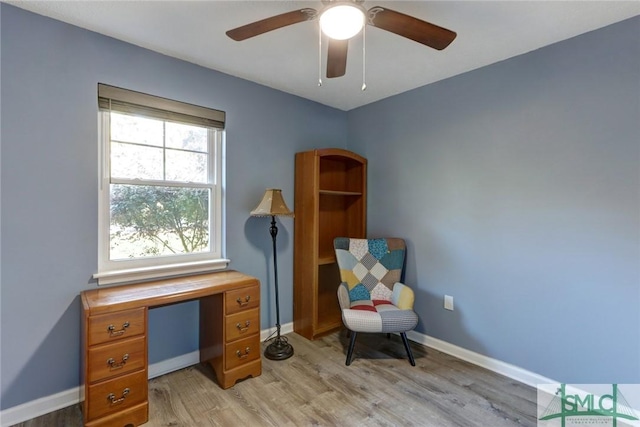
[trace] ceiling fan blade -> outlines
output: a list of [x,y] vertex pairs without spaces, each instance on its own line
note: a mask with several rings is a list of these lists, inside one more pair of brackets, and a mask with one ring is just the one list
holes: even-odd
[[239,27],[230,30],[226,32],[227,36],[236,41],[241,41],[267,32],[291,25],[309,20],[314,20],[317,16],[317,10],[310,8],[304,8],[274,16]]
[[348,47],[348,40],[337,40],[329,38],[327,60],[327,78],[342,77],[346,72],[346,66]]
[[408,15],[385,8],[376,6],[368,10],[369,19],[369,23],[374,26],[388,31],[438,50],[445,49],[458,35],[454,32]]

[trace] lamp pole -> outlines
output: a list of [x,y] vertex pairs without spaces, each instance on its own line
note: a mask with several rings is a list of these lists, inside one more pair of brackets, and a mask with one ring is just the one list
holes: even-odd
[[274,360],[283,360],[292,356],[294,352],[293,347],[288,342],[287,338],[281,336],[281,331],[279,307],[279,293],[276,238],[278,231],[275,216],[294,216],[294,213],[289,210],[281,194],[281,189],[267,189],[260,204],[251,212],[251,216],[271,217],[271,225],[269,230],[272,240],[274,271],[275,302],[276,310],[276,326],[277,332],[276,337],[272,339],[270,344],[266,347],[264,353],[265,357]]
[[278,277],[277,258],[276,239],[278,231],[277,224],[276,226],[275,216],[272,215],[272,219],[271,223],[270,232],[272,238],[273,248],[274,277],[275,293],[276,318],[277,338],[280,338],[280,328],[281,330],[279,311],[279,292]]
[[276,238],[278,231],[274,214],[272,217],[270,229],[270,233],[272,238],[273,251],[274,273],[275,302],[276,308],[276,324],[277,334],[272,343],[268,345],[264,352],[265,357],[274,360],[283,360],[292,356],[294,351],[292,346],[288,342],[286,338],[281,336],[281,329],[279,311],[279,292],[278,279],[277,256]]

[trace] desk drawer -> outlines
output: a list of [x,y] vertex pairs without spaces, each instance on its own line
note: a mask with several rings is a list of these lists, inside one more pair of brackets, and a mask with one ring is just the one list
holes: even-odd
[[99,315],[89,317],[88,346],[114,341],[132,336],[143,334],[145,330],[145,323],[146,315],[145,308],[138,308],[140,309],[129,310]]
[[104,345],[91,347],[88,351],[88,382],[93,383],[97,381],[121,375],[141,369],[145,368],[146,364],[146,344],[144,335]]
[[85,423],[83,427],[128,427],[139,426],[148,422],[149,419],[148,414],[149,411],[148,406],[148,402],[144,402],[140,404],[128,409],[118,412],[106,417]]
[[87,419],[92,420],[130,408],[136,405],[147,401],[148,392],[147,373],[146,369],[141,371],[89,386],[87,399],[90,402],[88,410]]
[[260,343],[259,334],[254,335],[254,336],[239,340],[229,344],[226,344],[225,349],[225,369],[230,370],[241,365],[260,358]]
[[226,342],[230,342],[242,338],[259,333],[260,329],[259,309],[248,310],[226,316],[225,325],[225,334]]
[[226,314],[231,314],[259,307],[260,303],[260,286],[256,285],[225,292],[225,300]]

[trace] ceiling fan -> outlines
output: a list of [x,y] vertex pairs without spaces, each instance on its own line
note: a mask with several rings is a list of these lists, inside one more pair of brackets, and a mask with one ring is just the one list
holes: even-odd
[[370,25],[393,33],[438,50],[446,48],[456,37],[456,33],[436,25],[402,13],[383,7],[375,6],[367,10],[362,6],[363,0],[322,0],[324,8],[319,12],[312,8],[304,8],[277,15],[226,31],[227,36],[236,41],[240,41],[294,24],[319,18],[321,31],[329,37],[327,60],[327,78],[341,77],[345,74],[349,39],[359,33],[365,25]]

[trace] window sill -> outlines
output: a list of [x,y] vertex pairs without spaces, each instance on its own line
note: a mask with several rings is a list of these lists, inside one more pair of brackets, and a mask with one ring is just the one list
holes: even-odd
[[216,259],[212,260],[157,266],[136,268],[123,270],[116,270],[99,272],[93,275],[93,278],[97,280],[99,286],[119,284],[156,279],[189,274],[202,273],[209,271],[223,270],[227,267],[230,260],[226,259]]

